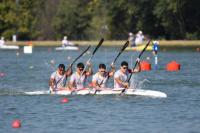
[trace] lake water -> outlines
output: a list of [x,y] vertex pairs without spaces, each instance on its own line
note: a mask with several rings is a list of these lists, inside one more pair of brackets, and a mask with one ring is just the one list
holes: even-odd
[[[162,91],[169,96],[166,98],[156,98],[137,96],[121,96],[117,95],[101,96],[67,96],[45,95],[38,95],[28,96],[23,93],[29,91],[48,90],[48,82],[50,75],[56,68],[59,63],[69,64],[74,58],[80,54],[80,52],[70,51],[55,51],[53,47],[36,47],[31,55],[22,54],[22,49],[19,51],[0,51],[0,127],[0,133],[9,133],[13,132],[18,133],[74,133],[81,132],[85,133],[89,132],[100,133],[108,132],[123,133],[129,132],[142,133],[195,133],[200,132],[200,68],[200,52],[186,50],[178,51],[174,50],[158,52],[159,64],[159,69],[147,72],[143,72],[133,75],[135,85],[139,88]],[[98,63],[103,63],[110,64],[116,55],[120,47],[100,47],[92,60],[94,71],[97,71]],[[134,65],[135,60],[139,53],[130,51],[123,53],[117,61],[116,66],[118,70],[121,61],[125,60],[129,62],[130,67]],[[165,70],[166,64],[175,59],[181,66],[181,70],[177,72],[168,72]],[[14,119],[20,119],[22,122],[22,127],[18,129],[12,129],[11,124]],[[145,52],[141,59],[149,58],[154,69],[152,52]],[[64,105],[59,102],[63,97],[67,97],[70,101]],[[78,60],[84,62],[90,57],[90,53]],[[114,84],[111,78],[108,83],[110,87]],[[55,60],[55,64],[51,63]],[[85,46],[80,49],[83,50]],[[19,52],[18,56],[15,54]]]

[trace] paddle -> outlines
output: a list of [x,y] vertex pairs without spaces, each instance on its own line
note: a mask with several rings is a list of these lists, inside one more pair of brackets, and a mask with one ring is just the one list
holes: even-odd
[[[102,44],[104,41],[104,39],[102,38],[99,43],[94,50],[91,56],[88,60],[87,62],[90,62],[91,60],[94,56],[94,55],[98,49]],[[87,67],[87,63],[79,78],[78,81],[80,81],[80,79],[82,76],[84,72]]]
[[[151,38],[147,43],[146,45],[140,53],[138,57],[140,60],[140,58],[150,43],[151,42]],[[132,72],[127,81],[128,82],[130,82],[130,80],[133,74],[134,73]],[[136,67],[138,63],[138,60],[137,60],[133,68],[133,72],[134,70]],[[121,94],[125,92],[126,88],[122,90]]]
[[113,64],[114,64],[123,51],[124,51],[129,44],[129,41],[127,41],[123,46],[122,48],[112,63]]
[[[115,58],[111,64],[114,65],[118,58],[126,48],[128,46],[129,42],[128,40],[123,46],[116,57]],[[109,74],[111,70],[110,71],[109,69],[108,74],[105,79],[107,79],[108,80],[110,76],[109,75]],[[98,85],[100,88],[102,84],[103,84],[104,80],[101,80],[103,81],[99,84]],[[97,91],[101,91],[96,89],[94,93],[95,95]]]
[[[73,60],[73,61],[67,69],[66,71],[67,71],[72,68],[73,64],[81,57],[84,55],[82,54],[84,54],[90,49],[91,45],[89,45],[78,57]],[[66,84],[66,79],[64,82],[64,87]]]
[[[123,46],[116,57],[115,58],[111,64],[114,65],[118,58],[126,48],[129,44],[129,41],[127,41]],[[108,73],[107,77],[105,79],[107,79],[108,80],[110,76],[109,77],[109,72],[112,70],[109,70]],[[98,85],[100,87],[104,81],[104,80]]]
[[103,38],[102,38],[99,43],[94,50],[92,54],[92,55],[87,62],[91,62],[90,61],[94,56],[94,55],[98,49],[102,44],[104,40]]
[[88,51],[91,46],[90,44],[79,56],[75,59],[74,60],[70,65],[67,70],[71,68],[76,61],[81,57],[82,57],[82,55]]

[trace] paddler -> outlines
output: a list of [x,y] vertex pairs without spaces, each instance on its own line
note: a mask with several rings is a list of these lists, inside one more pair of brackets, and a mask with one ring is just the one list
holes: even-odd
[[66,90],[68,90],[67,86],[66,88],[65,86],[67,79],[72,73],[72,71],[71,66],[66,72],[65,69],[65,65],[63,64],[59,64],[58,69],[54,72],[52,73],[50,78],[49,83],[50,91],[53,92],[65,89]]
[[64,36],[63,40],[62,41],[62,47],[65,47],[69,45],[69,41],[67,40],[67,36]]
[[69,82],[69,86],[68,86],[71,91],[75,91],[83,89],[85,89],[85,85],[86,81],[87,78],[92,75],[93,71],[92,73],[92,66],[90,62],[87,62],[88,69],[86,70],[84,70],[85,67],[83,63],[81,63],[81,62],[77,64],[76,72],[73,73],[71,77]]
[[113,65],[111,65],[111,71],[107,72],[106,69],[106,65],[104,64],[99,64],[99,68],[98,72],[94,75],[93,74],[92,84],[93,88],[95,88],[97,90],[101,90],[106,88],[107,79],[110,77],[112,77],[114,75],[115,69]]
[[140,63],[140,59],[138,58],[137,57],[138,64],[137,68],[133,70],[134,69],[129,69],[128,67],[128,63],[125,61],[124,60],[121,64],[121,66],[119,70],[115,72],[114,77],[114,89],[120,89],[129,88],[130,85],[128,81],[127,83],[128,77],[128,75],[131,73],[136,73],[141,71]]

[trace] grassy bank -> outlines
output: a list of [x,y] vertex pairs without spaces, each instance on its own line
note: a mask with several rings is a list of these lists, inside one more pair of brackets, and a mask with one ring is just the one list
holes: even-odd
[[[190,41],[182,40],[173,40],[171,41],[162,40],[158,41],[160,42],[160,47],[200,47],[200,40],[194,40]],[[61,46],[61,41],[32,41],[32,45],[35,46]],[[119,41],[104,41],[103,45],[106,46],[118,46],[123,45],[126,41],[127,40],[123,40]],[[90,45],[97,45],[98,43],[98,41],[71,41],[75,44],[77,44],[81,46]],[[28,45],[28,42],[26,41],[19,41],[16,43],[10,42],[6,42],[6,44],[13,45],[17,45],[21,46]],[[144,43],[145,45],[145,42]]]

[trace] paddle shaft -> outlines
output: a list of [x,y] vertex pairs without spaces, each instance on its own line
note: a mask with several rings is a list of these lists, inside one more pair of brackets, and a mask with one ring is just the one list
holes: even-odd
[[[87,63],[90,62],[91,60],[94,56],[94,55],[98,49],[102,44],[104,41],[104,39],[102,38],[99,43],[94,50],[91,56],[88,60]],[[80,76],[79,81],[82,76],[87,67],[87,64],[86,65]]]
[[118,58],[126,48],[128,46],[129,42],[128,40],[123,46],[122,48],[112,63],[114,64]]
[[90,49],[91,45],[89,45],[79,56],[75,59],[74,60],[70,65],[67,70],[71,68],[76,61],[81,57],[82,57],[82,55],[88,51]]
[[[112,65],[114,65],[118,58],[126,48],[129,44],[129,41],[127,41],[123,46],[118,54],[115,58],[112,63]],[[110,76],[109,77],[109,72],[110,74],[111,68],[108,72],[108,74],[105,79],[107,79],[108,80]],[[98,83],[98,86],[101,86],[104,81],[103,79],[102,81],[99,85]]]
[[[140,60],[140,58],[150,43],[151,42],[151,38],[147,43],[146,45],[140,53],[138,57]],[[133,73],[132,71],[131,74],[128,79],[127,82],[129,83],[131,78],[133,74]],[[137,60],[134,66],[133,70],[134,72],[134,70],[136,67],[138,63],[138,62]],[[121,94],[125,92],[126,88],[122,90]]]
[[[79,56],[75,59],[74,60],[67,69],[66,71],[68,71],[71,67],[72,69],[73,64],[81,57],[83,56],[83,54],[87,52],[91,46],[90,44]],[[66,82],[67,78],[64,82],[64,87],[66,84]]]
[[[150,43],[151,41],[150,39],[144,48],[140,53],[138,57],[140,60],[140,58]],[[136,61],[135,66],[134,64],[133,71],[135,71],[134,70],[136,67],[138,63],[138,61]],[[132,76],[132,74],[134,73],[132,72],[127,81],[130,82],[130,80]]]

